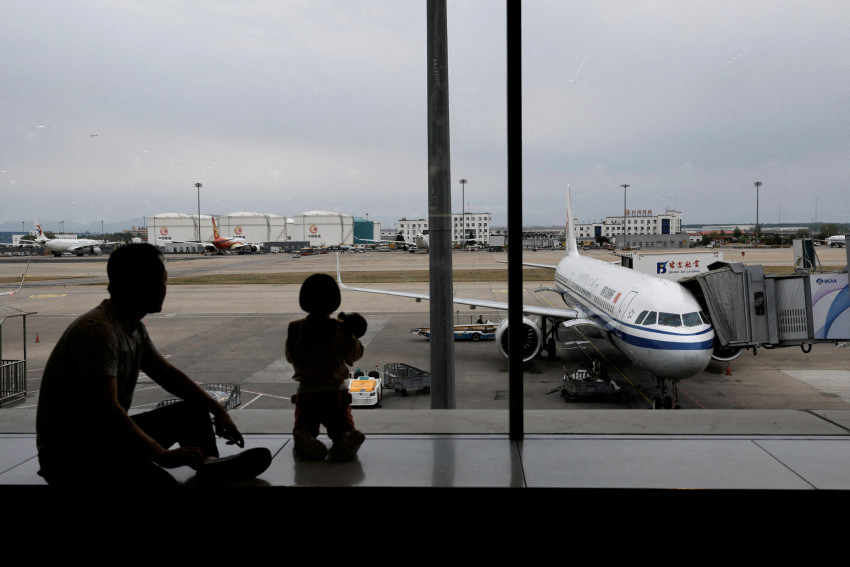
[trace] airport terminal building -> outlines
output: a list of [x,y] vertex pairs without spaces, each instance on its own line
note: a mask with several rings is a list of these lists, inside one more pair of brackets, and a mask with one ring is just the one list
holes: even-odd
[[[464,214],[456,213],[452,214],[452,243],[461,243],[464,239],[464,220],[465,222],[467,239],[486,245],[489,241],[490,232],[492,225],[492,214],[487,212],[468,212]],[[428,229],[428,219],[411,219],[403,218],[397,221],[397,234],[402,234],[406,241],[413,241],[417,234],[425,234]]]
[[681,238],[667,235],[681,235],[681,211],[667,210],[663,213],[653,214],[652,210],[633,210],[626,210],[625,217],[607,216],[602,222],[576,223],[576,236],[579,241],[591,244],[596,243],[598,237],[605,237],[614,242],[620,247],[623,239],[616,236],[624,234],[624,225],[628,247],[635,247],[641,243],[641,247],[677,247]]

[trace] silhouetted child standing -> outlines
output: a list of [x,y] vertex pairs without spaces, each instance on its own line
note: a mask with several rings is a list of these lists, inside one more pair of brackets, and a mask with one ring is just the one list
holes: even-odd
[[[296,453],[305,458],[322,460],[327,456],[336,462],[354,457],[365,438],[364,434],[355,428],[351,412],[351,397],[345,382],[349,375],[349,366],[362,357],[364,348],[358,338],[365,334],[367,326],[366,320],[358,314],[339,314],[338,318],[329,317],[340,305],[341,299],[339,288],[331,276],[324,274],[313,274],[305,280],[300,290],[299,301],[301,308],[308,313],[307,317],[289,323],[286,345],[286,358],[295,368],[294,379],[300,383],[294,401],[296,405],[293,435]],[[333,444],[330,451],[317,439],[320,424],[324,425]]]

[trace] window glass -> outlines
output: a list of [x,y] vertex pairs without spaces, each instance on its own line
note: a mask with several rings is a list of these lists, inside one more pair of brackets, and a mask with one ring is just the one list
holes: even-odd
[[682,314],[682,319],[685,326],[698,326],[702,324],[702,320],[701,320],[699,312],[694,312],[690,313]]
[[681,316],[678,314],[661,312],[659,315],[659,324],[664,326],[677,327],[681,326],[682,324]]

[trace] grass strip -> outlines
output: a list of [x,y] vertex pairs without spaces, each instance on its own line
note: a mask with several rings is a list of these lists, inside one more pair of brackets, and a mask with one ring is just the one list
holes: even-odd
[[[292,272],[290,273],[256,273],[234,274],[216,274],[168,278],[168,285],[231,285],[254,284],[275,284],[279,285],[300,284],[308,277],[316,272]],[[427,282],[429,279],[428,270],[416,270],[412,271],[348,271],[343,273],[343,280],[346,284]],[[453,273],[453,282],[476,282],[507,281],[507,269],[485,269],[483,270],[458,270]],[[523,271],[525,281],[552,280],[554,270],[535,268]],[[336,272],[321,271],[317,273],[326,273],[335,278]]]

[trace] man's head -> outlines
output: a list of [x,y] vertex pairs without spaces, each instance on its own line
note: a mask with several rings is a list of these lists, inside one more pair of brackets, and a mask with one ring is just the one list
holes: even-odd
[[129,302],[148,313],[155,313],[160,311],[165,297],[165,283],[167,275],[162,254],[156,247],[148,244],[131,244],[116,249],[110,256],[107,265],[107,272],[109,279],[108,290],[112,299],[121,302]]
[[332,277],[326,274],[313,274],[306,279],[302,285],[299,296],[299,303],[302,309],[308,313],[316,315],[328,315],[335,311],[340,305],[341,301],[341,296],[338,285]]

